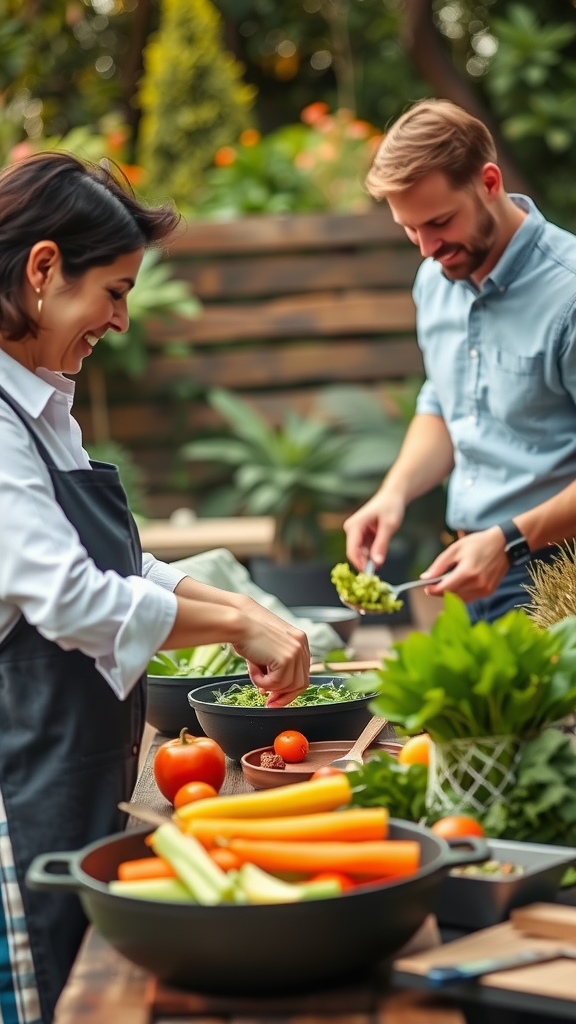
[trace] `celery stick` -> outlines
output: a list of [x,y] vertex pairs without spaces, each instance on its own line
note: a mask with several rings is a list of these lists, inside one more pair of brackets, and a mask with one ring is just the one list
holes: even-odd
[[[216,644],[203,645],[197,646],[193,652],[189,664],[189,669],[192,675],[211,675],[210,667],[215,658],[219,656],[222,650],[222,643],[214,643]],[[203,671],[192,671],[194,669]]]
[[238,886],[244,893],[248,904],[292,903],[307,900],[332,897],[340,895],[342,891],[341,884],[335,879],[329,879],[322,881],[302,883],[292,883],[284,881],[270,874],[253,864],[245,862],[239,870]]
[[220,869],[202,846],[194,837],[185,835],[173,824],[167,823],[158,828],[152,835],[152,848],[157,855],[161,856],[171,864],[179,878],[190,891],[195,900],[202,905],[214,905],[233,898],[233,885],[227,874]]
[[208,676],[216,676],[220,674],[224,674],[232,653],[233,653],[231,645],[225,644],[221,649],[220,653],[213,660],[210,664],[208,671],[204,674]]
[[110,892],[116,895],[140,899],[170,902],[179,902],[194,903],[191,893],[180,880],[173,878],[160,878],[156,879],[134,880],[128,881],[114,880],[109,883]]

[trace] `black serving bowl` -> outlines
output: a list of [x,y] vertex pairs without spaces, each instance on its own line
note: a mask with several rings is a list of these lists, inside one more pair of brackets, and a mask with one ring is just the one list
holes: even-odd
[[290,611],[299,617],[307,618],[315,623],[322,623],[330,625],[345,644],[349,641],[353,632],[360,620],[359,614],[354,610],[341,606],[291,606]]
[[55,892],[76,891],[89,919],[108,942],[129,959],[156,975],[166,983],[198,991],[235,995],[289,994],[339,984],[367,974],[380,960],[397,952],[415,933],[433,909],[439,884],[451,866],[487,857],[485,842],[475,839],[475,851],[452,851],[447,842],[423,827],[391,819],[390,839],[416,840],[420,845],[420,868],[414,875],[384,884],[362,886],[334,898],[290,904],[205,906],[141,900],[110,893],[107,883],[116,877],[119,862],[150,856],[144,840],[150,829],[118,834],[99,841],[78,852],[47,853],[35,859],[27,872],[27,884],[33,889]]
[[[188,701],[188,694],[191,688],[201,680],[197,678],[147,675],[147,698],[146,721],[161,733],[168,736],[177,736],[184,727],[193,735],[205,735],[194,710]],[[215,682],[233,681],[239,676],[213,676]]]
[[[367,706],[372,696],[362,696],[349,701],[314,706],[274,708],[260,707],[238,707],[217,703],[215,694],[227,690],[232,683],[228,682],[206,683],[188,693],[188,699],[197,716],[200,725],[206,735],[216,740],[230,758],[239,761],[244,754],[259,747],[271,746],[279,733],[288,729],[294,729],[303,733],[309,741],[344,739],[355,740],[372,716]],[[310,677],[310,685],[317,686],[328,683],[343,686],[345,678],[337,676],[315,676]],[[391,726],[386,726],[380,737],[394,739],[396,734]],[[234,679],[239,685],[251,684],[250,678],[246,676]]]

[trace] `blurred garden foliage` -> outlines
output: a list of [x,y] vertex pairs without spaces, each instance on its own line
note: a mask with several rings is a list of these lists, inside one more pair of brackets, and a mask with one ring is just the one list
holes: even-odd
[[[229,212],[271,208],[263,193],[277,193],[280,208],[314,208],[320,203],[342,205],[342,196],[313,182],[304,188],[301,153],[308,153],[314,136],[304,136],[299,119],[301,110],[319,101],[382,130],[390,119],[419,96],[441,93],[464,99],[483,113],[546,213],[568,227],[576,226],[576,10],[564,0],[428,0],[240,0],[50,0],[0,0],[0,155],[4,161],[61,138],[92,151],[92,134],[105,140],[106,154],[127,164],[145,193],[175,194],[182,206],[215,212],[222,187],[234,186],[236,194]],[[178,46],[159,64],[159,46],[174,28],[177,7],[185,14]],[[184,184],[171,181],[170,152],[176,162],[186,146],[198,159],[189,158],[189,174]],[[236,149],[236,163],[210,170],[216,153],[228,145]],[[218,73],[210,77],[201,66],[200,51],[209,44]],[[247,127],[261,132],[263,144],[248,146],[239,141]],[[209,101],[223,106],[211,132],[205,114]],[[248,114],[247,94],[234,93],[241,89],[257,90],[252,113]],[[197,168],[208,172],[200,196],[196,196]],[[179,59],[196,46],[198,55],[182,70]],[[242,198],[237,182],[244,171],[247,184]],[[356,178],[363,173],[364,153],[360,150]],[[158,132],[154,156],[148,140]],[[171,91],[169,73],[179,79]],[[136,152],[145,166],[139,173]],[[330,170],[338,177],[338,160]]]

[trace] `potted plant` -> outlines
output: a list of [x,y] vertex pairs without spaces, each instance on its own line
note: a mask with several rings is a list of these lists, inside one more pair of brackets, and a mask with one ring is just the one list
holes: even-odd
[[[378,399],[364,388],[337,388],[339,416],[331,414],[332,404],[327,393],[309,418],[290,411],[279,427],[273,426],[248,403],[229,391],[216,388],[208,394],[208,401],[228,425],[230,434],[191,442],[182,449],[185,459],[219,463],[233,468],[230,482],[210,495],[210,509],[213,514],[273,515],[275,519],[274,559],[270,562],[255,559],[250,566],[255,582],[288,604],[335,604],[338,599],[329,578],[329,569],[342,553],[330,550],[326,531],[322,523],[323,513],[349,510],[370,496],[397,453],[404,433],[403,423],[385,413]],[[319,579],[317,589],[312,590],[311,573]]]

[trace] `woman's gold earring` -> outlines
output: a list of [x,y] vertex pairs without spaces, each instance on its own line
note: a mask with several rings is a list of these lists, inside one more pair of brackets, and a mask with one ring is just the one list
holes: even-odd
[[[39,317],[42,311],[43,301],[42,297],[39,297],[38,302],[38,315]],[[41,291],[39,287],[35,289],[38,294],[40,295]]]

